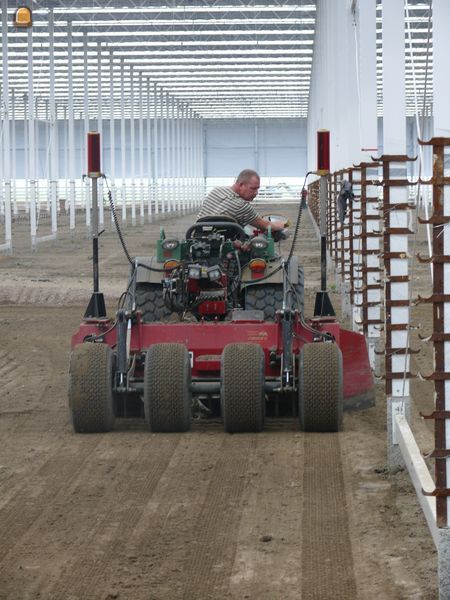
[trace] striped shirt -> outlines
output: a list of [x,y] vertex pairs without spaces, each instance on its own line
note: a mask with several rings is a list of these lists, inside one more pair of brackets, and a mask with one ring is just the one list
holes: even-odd
[[211,190],[205,199],[197,218],[219,215],[224,215],[232,217],[243,227],[252,222],[259,216],[250,203],[242,198],[228,186],[219,186]]

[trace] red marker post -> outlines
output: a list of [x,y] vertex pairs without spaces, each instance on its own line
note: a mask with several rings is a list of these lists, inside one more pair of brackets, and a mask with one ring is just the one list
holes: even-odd
[[321,259],[321,290],[317,293],[315,303],[314,316],[335,316],[335,312],[330,301],[327,290],[327,280],[326,273],[327,269],[326,256],[326,215],[328,182],[327,180],[330,170],[330,132],[327,130],[317,130],[317,169],[316,173],[320,175],[319,188],[320,210]]
[[100,132],[88,132],[87,137],[87,175],[92,181],[92,227],[93,249],[93,293],[84,316],[86,318],[101,318],[106,317],[106,308],[103,294],[99,292],[98,248],[98,240],[99,236],[98,225],[98,201],[97,180],[102,176],[101,169],[101,153]]

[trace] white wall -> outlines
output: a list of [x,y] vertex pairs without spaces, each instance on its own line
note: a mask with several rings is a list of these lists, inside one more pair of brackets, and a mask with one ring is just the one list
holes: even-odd
[[285,119],[269,120],[259,119],[248,120],[214,120],[205,121],[205,174],[209,177],[215,177],[236,176],[243,168],[249,168],[257,170],[261,176],[302,177],[306,171],[306,119]]

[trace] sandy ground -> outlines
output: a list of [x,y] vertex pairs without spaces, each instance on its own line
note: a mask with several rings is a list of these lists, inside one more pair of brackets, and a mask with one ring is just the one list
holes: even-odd
[[[77,329],[91,292],[91,244],[82,231],[74,239],[62,231],[57,241],[40,244],[36,253],[30,253],[26,221],[15,222],[15,255],[0,257],[0,592],[0,599],[104,599],[111,598],[153,600],[199,599],[305,600],[436,599],[436,552],[407,473],[401,470],[389,472],[386,466],[386,415],[382,380],[379,384],[377,407],[345,416],[344,431],[338,434],[303,434],[291,420],[271,420],[262,434],[225,435],[219,422],[195,423],[187,434],[150,434],[140,421],[119,420],[114,432],[102,435],[78,435],[72,432],[67,403],[67,378],[70,336]],[[111,315],[126,280],[128,267],[116,235],[108,228],[101,238],[101,285]],[[319,247],[308,214],[303,215],[299,251],[306,272],[306,309],[311,311],[319,279]],[[193,219],[187,215],[123,230],[132,256],[149,254],[161,224],[172,234],[182,233]],[[433,449],[432,430],[417,417],[418,411],[431,409],[433,388],[426,382],[413,381],[413,425],[423,452]],[[421,305],[413,309],[414,319],[426,334],[431,317],[430,306]],[[430,291],[426,266],[412,273],[418,292]],[[426,372],[431,372],[431,348],[425,345],[414,365]],[[293,207],[276,210],[293,216]],[[332,300],[339,309],[339,297],[332,292]]]

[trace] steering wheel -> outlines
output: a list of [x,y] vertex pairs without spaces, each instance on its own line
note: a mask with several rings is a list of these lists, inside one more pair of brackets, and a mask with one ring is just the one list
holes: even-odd
[[223,215],[213,215],[215,216],[202,217],[186,231],[186,239],[190,239],[195,236],[196,233],[201,233],[202,235],[206,235],[212,231],[222,232],[228,239],[238,239],[242,241],[245,241],[247,237],[245,232],[241,225],[240,226],[234,218]]

